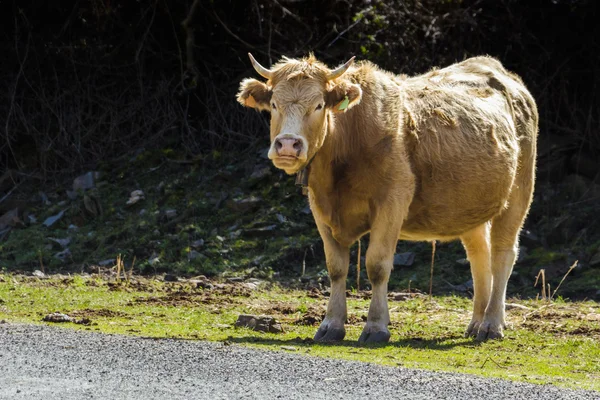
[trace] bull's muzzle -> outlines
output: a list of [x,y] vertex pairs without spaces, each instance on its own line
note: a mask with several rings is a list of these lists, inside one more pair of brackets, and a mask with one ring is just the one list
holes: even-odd
[[291,134],[280,134],[273,141],[268,155],[276,167],[284,170],[289,173],[293,173],[306,161],[307,155],[307,147],[305,139],[299,135]]

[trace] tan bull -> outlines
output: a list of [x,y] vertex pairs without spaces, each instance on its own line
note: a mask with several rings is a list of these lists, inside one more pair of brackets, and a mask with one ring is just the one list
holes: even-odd
[[370,243],[366,256],[366,268],[373,289],[367,322],[359,342],[386,342],[390,338],[387,287],[398,239],[421,241],[461,239],[470,262],[474,285],[474,311],[465,334],[481,340],[504,337],[506,286],[518,252],[518,236],[531,202],[535,177],[536,141],[538,126],[538,113],[534,100],[518,76],[505,70],[499,61],[489,57],[477,57],[415,77],[398,76],[382,70],[368,61],[353,65],[353,59],[333,71],[312,56],[301,60],[285,58],[270,69],[264,68],[250,56],[253,66],[267,81],[243,79],[237,98],[242,105],[271,112],[269,157],[276,167],[290,174],[301,172],[307,179],[309,201],[318,229],[323,240],[331,286],[331,295],[325,317],[314,338],[320,341],[336,341],[344,338],[347,310],[345,294],[350,245],[370,231]]

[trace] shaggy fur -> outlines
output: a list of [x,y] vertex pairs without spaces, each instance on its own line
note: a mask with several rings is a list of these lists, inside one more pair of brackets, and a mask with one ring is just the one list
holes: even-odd
[[[340,340],[345,335],[346,306],[345,291],[349,247],[364,234],[370,232],[370,244],[367,254],[367,271],[373,287],[373,299],[360,342],[376,342],[389,340],[389,317],[386,292],[397,240],[462,240],[471,264],[474,281],[474,314],[466,333],[482,339],[502,337],[505,324],[504,303],[507,282],[517,255],[519,233],[531,202],[534,184],[538,115],[535,102],[519,78],[491,57],[477,57],[415,77],[398,76],[381,70],[370,62],[360,62],[332,82],[327,81],[328,68],[311,56],[302,60],[285,59],[273,67],[273,78],[265,83],[254,80],[243,80],[238,98],[241,104],[272,113],[271,140],[290,130],[307,142],[307,153],[299,156],[296,165],[281,167],[292,174],[310,164],[309,200],[317,226],[323,239],[332,288],[327,314],[315,338],[326,341]],[[345,110],[338,109],[347,95],[349,103]]]

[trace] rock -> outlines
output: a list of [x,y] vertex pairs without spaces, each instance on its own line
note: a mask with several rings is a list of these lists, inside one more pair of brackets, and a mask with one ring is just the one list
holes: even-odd
[[45,206],[51,205],[51,202],[50,202],[48,197],[45,193],[40,191],[39,193],[40,199],[43,205],[47,205]]
[[66,210],[62,210],[57,214],[53,216],[47,218],[43,223],[46,227],[50,227],[53,225],[62,218]]
[[29,214],[28,213],[27,218],[29,224],[33,224],[37,223],[37,219],[33,214]]
[[144,192],[141,190],[135,190],[130,193],[130,197],[126,203],[128,205],[132,205],[137,203],[145,198]]
[[45,275],[42,271],[38,270],[34,270],[36,271],[33,271],[32,276],[34,276],[40,278],[44,278],[45,276]]
[[178,277],[172,274],[166,274],[163,279],[166,282],[177,282],[179,281]]
[[208,290],[212,290],[214,287],[215,286],[211,283],[206,281],[200,281],[196,283],[196,288],[200,288]]
[[63,239],[53,238],[50,237],[47,239],[57,244],[64,249],[66,249],[71,242],[71,238],[69,237]]
[[197,259],[202,257],[203,259],[204,257],[202,254],[195,250],[192,250],[188,252],[188,259],[189,261]]
[[0,217],[0,230],[5,229],[8,227],[14,227],[18,225],[19,224],[23,224],[19,217],[19,215],[18,208],[13,208],[15,209],[10,210]]
[[579,151],[572,155],[569,161],[569,165],[573,171],[577,173],[592,179],[596,178],[599,170],[600,170],[600,163],[598,160],[598,158],[589,153],[585,151]]
[[112,266],[116,264],[116,259],[108,259],[98,262],[99,267],[100,266]]
[[280,346],[281,349],[289,351],[297,351],[298,349],[296,347],[290,346]]
[[238,283],[243,281],[243,278],[239,277],[231,277],[226,279],[226,281],[229,283]]
[[160,260],[158,256],[154,253],[153,253],[148,260],[148,262],[151,266],[155,264],[160,262]]
[[229,208],[235,211],[242,212],[249,212],[254,210],[258,208],[262,202],[262,199],[254,196],[238,200],[230,200],[226,202]]
[[143,209],[139,211],[138,215],[140,216],[144,216],[147,212],[147,210],[145,209]]
[[308,205],[304,207],[300,212],[306,215],[310,215],[312,212],[309,205]]
[[402,253],[396,254],[394,256],[393,265],[396,266],[409,266],[413,265],[415,256],[415,253],[411,252],[404,252],[406,253]]
[[54,312],[43,317],[42,321],[49,322],[59,323],[64,322],[72,322],[73,318],[69,315],[57,312]]
[[517,259],[516,263],[520,263],[524,261],[528,254],[528,248],[524,246],[519,246],[518,258]]
[[62,251],[53,255],[55,256],[53,257],[57,258],[63,262],[65,262],[73,257],[72,256],[70,249],[67,248]]
[[600,264],[600,250],[593,255],[589,262],[590,267],[591,266],[595,266]]
[[42,321],[49,322],[57,323],[70,322],[77,324],[87,325],[91,325],[92,321],[88,318],[77,319],[66,314],[58,312],[54,312],[43,317]]
[[74,192],[76,192],[79,190],[83,190],[83,191],[94,188],[96,186],[96,182],[100,177],[102,173],[95,171],[90,171],[74,179],[72,187]]
[[261,179],[271,175],[271,170],[269,166],[264,167],[256,166],[250,177],[252,179]]
[[451,288],[453,290],[461,292],[468,292],[473,290],[473,280],[471,279],[459,285],[454,285],[448,282],[446,282]]
[[531,310],[531,308],[520,304],[514,303],[506,303],[505,305],[505,309],[508,310],[515,310],[513,309],[528,311],[526,310]]
[[270,225],[265,227],[257,228],[247,229],[242,232],[245,237],[268,237],[272,236],[277,227],[277,225]]
[[229,238],[233,240],[234,240],[240,237],[242,233],[242,230],[240,229],[237,230],[229,233]]
[[89,193],[84,195],[83,200],[84,206],[87,211],[93,216],[98,216],[102,215],[103,211],[100,201],[96,194]]
[[415,298],[420,297],[425,297],[422,294],[413,292],[409,293],[405,292],[392,292],[388,294],[388,298],[389,298],[395,301],[404,301]]
[[246,327],[256,331],[266,332],[273,333],[282,333],[283,331],[281,324],[276,321],[275,318],[268,316],[261,316],[247,315],[241,314],[238,318],[235,324],[236,327]]
[[241,285],[251,290],[255,290],[259,288],[260,284],[259,284],[255,282],[245,282]]
[[190,244],[191,247],[196,249],[200,248],[204,246],[205,242],[203,239],[198,239]]
[[520,234],[520,242],[525,246],[532,248],[539,247],[541,244],[539,236],[531,231],[526,229],[523,229]]
[[68,226],[68,230],[70,231],[77,232],[79,229],[79,227],[73,224],[71,224]]
[[281,223],[282,223],[282,224],[287,222],[287,218],[281,214],[279,213],[277,213],[276,216],[277,220]]
[[169,209],[165,210],[165,215],[168,220],[171,220],[177,217],[177,210],[173,209]]
[[456,263],[463,266],[467,266],[471,264],[470,263],[467,258],[463,258],[456,260]]

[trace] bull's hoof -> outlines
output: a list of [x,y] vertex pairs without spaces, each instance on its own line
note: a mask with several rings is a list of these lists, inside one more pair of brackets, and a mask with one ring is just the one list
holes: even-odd
[[468,338],[469,337],[477,337],[481,323],[481,321],[476,320],[472,320],[466,330],[464,336]]
[[358,341],[360,345],[361,344],[382,343],[388,343],[391,335],[388,329],[381,331],[371,332],[366,329],[362,333]]
[[329,326],[324,326],[322,325],[316,333],[313,339],[317,342],[326,343],[337,342],[343,340],[345,336],[345,328],[336,328]]
[[489,339],[501,339],[504,337],[502,324],[482,323],[479,328],[476,338],[477,341],[485,341]]

